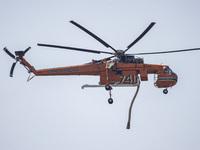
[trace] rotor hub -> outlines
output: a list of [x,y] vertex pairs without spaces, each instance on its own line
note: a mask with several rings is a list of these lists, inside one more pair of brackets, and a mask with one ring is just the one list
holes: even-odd
[[124,55],[124,51],[122,50],[116,50],[115,56],[118,57],[120,57]]

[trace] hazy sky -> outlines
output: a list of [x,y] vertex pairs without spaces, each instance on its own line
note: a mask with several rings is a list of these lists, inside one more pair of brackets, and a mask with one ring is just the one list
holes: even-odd
[[89,62],[93,59],[100,59],[110,56],[105,54],[94,54],[57,49],[38,47],[37,43],[57,44],[67,46],[95,49],[112,52],[97,41],[73,25],[69,21],[74,20],[100,37],[116,49],[124,49],[143,32],[146,27],[152,22],[157,22],[150,32],[127,52],[131,53],[172,50],[200,47],[199,41],[200,37],[200,0],[194,0],[100,0],[34,0],[30,1],[20,0],[13,1],[9,0],[0,0],[0,67],[1,71],[0,86],[0,150],[64,150],[68,149],[81,150],[103,150],[120,150],[124,149],[129,150],[161,150],[200,150],[200,108],[199,77],[200,51],[193,52],[159,55],[144,56],[145,63],[156,64],[167,64],[179,77],[177,85],[170,89],[168,94],[164,95],[161,89],[155,88],[153,84],[153,75],[149,75],[149,81],[142,82],[140,90],[133,106],[131,125],[131,129],[127,131],[126,126],[128,115],[128,108],[136,88],[116,88],[112,91],[114,102],[111,106],[107,101],[109,94],[104,88],[81,89],[82,84],[95,84],[99,83],[99,77],[87,76],[36,77],[27,83],[28,72],[18,63],[15,69],[13,78],[8,77],[13,60],[2,50],[5,46],[13,53],[18,50],[25,50],[28,46],[33,47],[24,57],[37,69],[83,64]]

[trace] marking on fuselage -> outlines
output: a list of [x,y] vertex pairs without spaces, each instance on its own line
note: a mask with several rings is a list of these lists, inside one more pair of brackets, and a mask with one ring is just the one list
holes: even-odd
[[69,72],[78,72],[78,69],[52,69],[54,70],[49,70],[46,72],[51,73],[56,73]]

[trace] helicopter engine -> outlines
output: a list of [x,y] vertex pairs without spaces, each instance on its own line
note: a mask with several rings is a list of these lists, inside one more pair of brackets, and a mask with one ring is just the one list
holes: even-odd
[[138,57],[137,59],[135,56],[129,55],[131,56],[127,55],[122,55],[120,58],[120,62],[125,63],[135,63],[140,64],[144,63],[144,62],[143,58]]

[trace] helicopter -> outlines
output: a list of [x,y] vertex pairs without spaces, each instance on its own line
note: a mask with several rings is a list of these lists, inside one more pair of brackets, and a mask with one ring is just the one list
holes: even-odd
[[[10,77],[13,77],[14,68],[18,62],[26,68],[30,74],[27,80],[28,82],[35,76],[53,76],[76,75],[84,75],[99,76],[100,80],[98,84],[91,85],[87,84],[83,85],[82,89],[91,87],[105,87],[105,90],[109,91],[109,96],[108,103],[112,105],[113,101],[111,91],[115,87],[137,87],[137,89],[129,107],[129,114],[127,126],[127,129],[130,129],[130,123],[132,106],[135,99],[139,90],[140,85],[141,81],[148,81],[148,74],[154,74],[154,83],[155,87],[160,88],[164,88],[163,93],[166,94],[168,93],[168,88],[173,86],[177,83],[178,79],[177,74],[172,71],[169,66],[165,65],[149,64],[144,63],[144,59],[141,57],[136,57],[139,55],[152,55],[159,54],[174,53],[190,51],[200,50],[200,48],[185,49],[168,51],[154,52],[142,53],[126,54],[126,52],[145,36],[148,31],[157,23],[151,22],[147,28],[124,50],[119,50],[114,48],[96,35],[76,22],[72,20],[69,22],[77,27],[91,36],[107,48],[111,48],[112,52],[96,50],[92,49],[87,49],[72,47],[38,43],[37,45],[45,47],[57,48],[90,53],[99,54],[108,54],[112,56],[99,60],[92,60],[91,62],[81,65],[63,67],[42,69],[36,70],[33,66],[28,63],[24,57],[26,53],[30,50],[30,47],[23,51],[15,51],[15,55],[10,52],[6,47],[3,49],[9,56],[15,60],[11,67],[10,73]],[[35,75],[31,76],[32,72]]]

